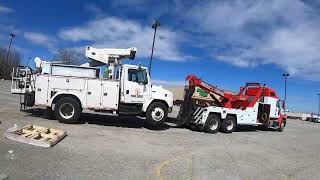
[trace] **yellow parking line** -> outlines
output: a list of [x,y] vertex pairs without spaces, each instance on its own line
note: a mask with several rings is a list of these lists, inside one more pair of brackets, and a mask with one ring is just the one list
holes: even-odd
[[177,161],[183,157],[180,156],[172,160],[166,160],[161,162],[160,165],[156,170],[156,174],[159,178],[159,180],[164,180],[163,176],[161,174],[161,170],[167,166],[171,163],[175,162],[176,161]]
[[0,112],[4,112],[14,110],[18,109],[16,108],[12,108],[14,107],[10,108],[4,107],[0,107]]

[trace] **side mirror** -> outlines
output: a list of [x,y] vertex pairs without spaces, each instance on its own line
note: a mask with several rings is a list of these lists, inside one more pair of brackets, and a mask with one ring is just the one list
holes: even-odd
[[282,108],[285,109],[286,105],[284,101],[283,100]]
[[148,84],[148,79],[146,78],[143,83],[144,85]]

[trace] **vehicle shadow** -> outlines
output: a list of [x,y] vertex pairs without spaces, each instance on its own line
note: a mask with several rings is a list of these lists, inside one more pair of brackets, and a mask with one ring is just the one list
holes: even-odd
[[35,108],[30,108],[23,110],[19,110],[26,113],[28,113],[24,116],[40,117],[47,119],[51,119],[50,118],[51,115],[45,110],[47,109]]
[[[101,114],[89,113],[82,113],[78,124],[94,124],[102,126],[110,126],[126,128],[145,128],[151,130],[164,130],[174,127],[169,125],[165,124],[154,126],[150,123],[148,123],[145,119],[133,116],[113,116]],[[52,112],[48,112],[46,109],[38,108],[30,108],[23,111],[27,113],[25,116],[41,117],[42,118],[49,120],[56,120]]]
[[278,132],[278,130],[274,128],[265,128],[261,126],[245,126],[241,125],[243,126],[238,126],[235,131],[236,132],[259,132],[263,131],[274,132]]
[[80,123],[84,123],[93,124],[104,126],[110,126],[128,128],[145,128],[151,130],[165,130],[171,128],[167,124],[163,124],[155,126],[150,123],[148,123],[145,119],[133,116],[114,116],[98,114],[86,113],[82,113],[80,120]]
[[[149,123],[145,119],[133,116],[113,116],[101,114],[87,113],[82,113],[80,119],[79,124],[93,124],[103,126],[109,126],[125,128],[146,128],[146,129],[159,131],[166,130],[172,128],[179,128],[183,129],[185,128],[197,132],[201,132],[200,128],[195,126],[177,125],[175,122],[175,118],[168,118],[165,124],[154,126]],[[31,108],[23,111],[27,113],[26,116],[40,117],[49,120],[56,120],[53,115],[53,114],[49,112],[45,109],[39,108]],[[271,128],[265,129],[260,126],[238,126],[234,132],[260,132],[265,131],[274,132],[278,132],[277,129]]]

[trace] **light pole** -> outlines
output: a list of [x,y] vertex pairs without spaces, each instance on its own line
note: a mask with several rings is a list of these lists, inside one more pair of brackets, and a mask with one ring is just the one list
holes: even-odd
[[11,36],[9,45],[5,61],[4,62],[4,66],[3,68],[5,69],[0,68],[0,77],[2,73],[3,77],[4,78],[6,77],[7,69],[6,69],[8,65],[9,55],[13,39],[15,36],[12,32],[10,35]]
[[10,36],[11,36],[9,45],[7,53],[6,62],[7,64],[8,60],[10,51],[13,39],[14,37],[15,39],[15,34],[11,33]]
[[152,63],[153,55],[155,40],[157,28],[160,26],[160,21],[158,20],[156,20],[152,26],[152,27],[154,30],[154,32],[153,41],[151,54],[149,68],[149,76],[151,76],[151,71]]
[[[288,73],[283,73],[285,74],[281,74],[284,76],[285,84],[285,94],[284,92],[285,96],[284,94],[284,99],[285,105],[287,103],[286,98],[287,100],[287,79],[289,75]],[[286,110],[285,108],[284,110]]]
[[319,99],[319,105],[318,112],[318,116],[320,116],[320,93],[318,93]]

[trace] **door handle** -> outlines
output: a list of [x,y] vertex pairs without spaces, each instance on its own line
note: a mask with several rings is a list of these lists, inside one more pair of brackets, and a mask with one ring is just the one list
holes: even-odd
[[126,90],[126,94],[129,94],[129,90]]

